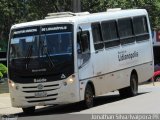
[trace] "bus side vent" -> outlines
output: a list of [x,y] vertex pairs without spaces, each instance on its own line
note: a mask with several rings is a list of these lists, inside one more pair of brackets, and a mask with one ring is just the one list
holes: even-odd
[[107,9],[107,12],[113,12],[120,11],[122,9],[120,8],[115,8],[113,9]]
[[44,18],[47,19],[57,18],[66,17],[78,16],[82,16],[90,14],[89,12],[82,12],[78,13],[68,12],[59,12],[55,13],[48,13],[48,15]]

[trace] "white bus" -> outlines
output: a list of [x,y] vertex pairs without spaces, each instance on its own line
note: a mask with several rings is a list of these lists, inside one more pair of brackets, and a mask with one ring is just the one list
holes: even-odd
[[25,113],[31,113],[35,111],[35,106],[44,105],[65,104],[79,102],[87,108],[93,107],[94,103],[94,97],[104,94],[111,91],[119,90],[120,95],[125,96],[133,96],[137,94],[138,90],[138,84],[152,77],[154,69],[153,53],[152,48],[152,39],[149,20],[146,10],[142,9],[134,9],[130,10],[122,10],[110,11],[99,13],[95,13],[91,14],[87,12],[81,13],[55,13],[49,14],[46,18],[42,20],[18,24],[11,26],[9,45],[8,56],[9,87],[11,98],[12,106],[22,108]]

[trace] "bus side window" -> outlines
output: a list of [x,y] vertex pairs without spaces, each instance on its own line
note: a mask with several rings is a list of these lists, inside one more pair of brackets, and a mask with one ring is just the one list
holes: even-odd
[[81,66],[89,60],[90,56],[90,40],[89,31],[80,31],[79,33],[78,31],[77,38],[77,46],[78,58],[81,62],[80,61],[79,66]]
[[149,34],[147,22],[147,18],[144,16],[137,16],[133,18],[133,25],[134,31],[136,38],[136,40],[137,42],[145,40],[149,40],[149,36],[150,38]]

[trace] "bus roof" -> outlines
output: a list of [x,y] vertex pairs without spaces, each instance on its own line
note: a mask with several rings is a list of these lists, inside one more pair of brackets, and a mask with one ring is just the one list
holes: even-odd
[[67,16],[58,16],[58,14],[56,18],[56,16],[47,18],[42,20],[33,21],[24,23],[16,24],[11,27],[11,29],[21,28],[26,27],[33,26],[37,26],[51,24],[69,23],[75,23],[79,24],[83,23],[87,23],[106,20],[110,20],[120,18],[122,18],[136,16],[147,15],[147,11],[144,9],[127,9],[125,10],[120,10],[104,12],[87,14],[87,13],[83,15],[84,14],[78,15],[78,14]]

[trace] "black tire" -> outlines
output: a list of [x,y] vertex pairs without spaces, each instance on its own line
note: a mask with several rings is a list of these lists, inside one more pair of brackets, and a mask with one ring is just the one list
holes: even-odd
[[133,74],[132,74],[130,78],[130,86],[125,88],[120,89],[119,92],[121,97],[129,97],[136,96],[138,93],[138,80],[137,75]]
[[160,81],[160,76],[159,75],[155,77],[154,80],[155,82]]
[[94,106],[94,95],[93,90],[91,86],[92,85],[87,85],[85,91],[84,100],[82,104],[83,104],[83,107],[87,109],[88,108],[90,108]]
[[31,107],[25,108],[22,108],[22,109],[24,113],[29,115],[34,113],[35,111],[35,106]]
[[129,91],[130,95],[131,96],[136,96],[138,93],[138,80],[137,75],[133,74],[131,77],[131,81],[130,92]]

